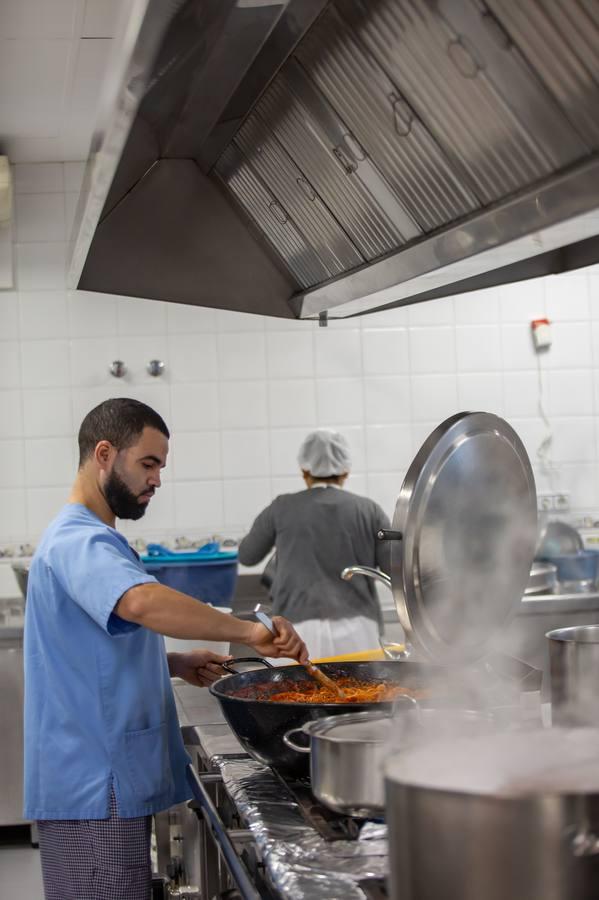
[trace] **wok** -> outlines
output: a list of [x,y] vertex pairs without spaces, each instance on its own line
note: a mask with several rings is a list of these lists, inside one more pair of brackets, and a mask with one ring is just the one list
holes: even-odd
[[[269,701],[269,695],[283,689],[282,681],[298,683],[312,680],[302,666],[273,667],[267,661],[255,659],[266,667],[238,673],[223,677],[211,685],[210,691],[220,704],[224,717],[244,748],[257,760],[292,775],[306,775],[309,769],[309,757],[296,751],[285,744],[284,737],[289,731],[313,720],[328,716],[374,710],[392,710],[392,701],[364,703],[302,703]],[[494,702],[498,704],[505,701],[493,689],[497,680],[485,670],[462,670],[416,661],[361,661],[325,663],[319,666],[330,678],[349,677],[368,682],[388,682],[412,689],[427,689],[427,699],[419,702],[425,706],[448,706],[476,709]],[[243,660],[236,660],[226,664],[230,666]]]

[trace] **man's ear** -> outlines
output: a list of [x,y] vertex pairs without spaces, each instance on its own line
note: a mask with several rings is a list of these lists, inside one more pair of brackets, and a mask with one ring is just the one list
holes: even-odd
[[97,444],[94,452],[94,456],[97,463],[101,468],[106,468],[111,461],[114,449],[111,443],[106,440],[102,440]]

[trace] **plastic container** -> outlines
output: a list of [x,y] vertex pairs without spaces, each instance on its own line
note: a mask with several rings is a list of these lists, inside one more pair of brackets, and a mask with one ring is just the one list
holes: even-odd
[[594,550],[581,550],[577,553],[557,555],[551,557],[551,561],[557,568],[557,578],[560,583],[565,583],[583,581],[594,584],[598,578],[599,560],[599,552]]
[[237,551],[220,551],[218,543],[210,543],[194,551],[172,551],[158,544],[149,544],[147,554],[140,557],[147,572],[151,574],[161,583],[217,607],[230,606],[235,590],[237,575]]

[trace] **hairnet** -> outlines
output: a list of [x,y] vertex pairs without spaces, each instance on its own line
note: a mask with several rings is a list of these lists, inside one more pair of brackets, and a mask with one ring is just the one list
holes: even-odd
[[323,478],[341,475],[350,471],[351,465],[351,457],[348,443],[340,433],[326,429],[319,429],[309,434],[302,443],[298,455],[298,461],[302,470],[307,471],[314,477],[319,477]]

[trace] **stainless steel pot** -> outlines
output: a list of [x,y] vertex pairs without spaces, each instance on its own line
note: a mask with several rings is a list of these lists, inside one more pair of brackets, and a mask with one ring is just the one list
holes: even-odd
[[525,591],[525,595],[541,593],[552,593],[556,585],[557,579],[557,566],[548,562],[533,562]]
[[539,533],[535,558],[551,560],[554,556],[579,553],[584,547],[584,543],[580,534],[576,529],[564,522],[558,520],[545,522]]
[[553,724],[564,725],[599,725],[599,625],[582,625],[552,630],[546,634],[549,644],[552,714]]
[[[285,734],[283,740],[288,747],[300,753],[310,754],[311,789],[317,799],[334,811],[354,816],[375,817],[382,814],[384,806],[384,789],[383,766],[389,753],[392,734],[392,720],[390,716],[375,712],[362,712],[330,717],[305,723],[300,727],[291,729]],[[302,745],[293,738],[300,734],[311,738],[309,746]],[[415,702],[405,698],[410,705],[410,709],[415,707]]]
[[[473,736],[495,729],[494,715],[488,711],[453,709],[421,709],[413,699],[401,697],[395,703],[394,710],[384,713],[372,711],[335,716],[308,722],[287,732],[283,739],[286,745],[297,752],[310,755],[311,790],[322,803],[336,812],[357,816],[376,817],[383,814],[385,801],[384,776],[384,765],[391,755],[414,744],[459,734]],[[309,746],[298,742],[295,738],[300,735],[310,739]]]
[[[533,900],[596,900],[599,893],[599,794],[595,761],[591,764],[595,772],[593,793],[561,792],[559,786],[513,796],[483,791],[448,790],[407,781],[398,769],[405,765],[407,754],[401,754],[387,767],[386,788],[386,816],[388,828],[390,869],[389,886],[391,900]],[[474,766],[485,751],[486,737],[464,743],[465,766]],[[439,747],[440,757],[429,766],[429,770],[447,763],[447,747]],[[524,750],[531,733],[501,736],[520,739]],[[594,729],[594,752],[599,746],[599,733]]]

